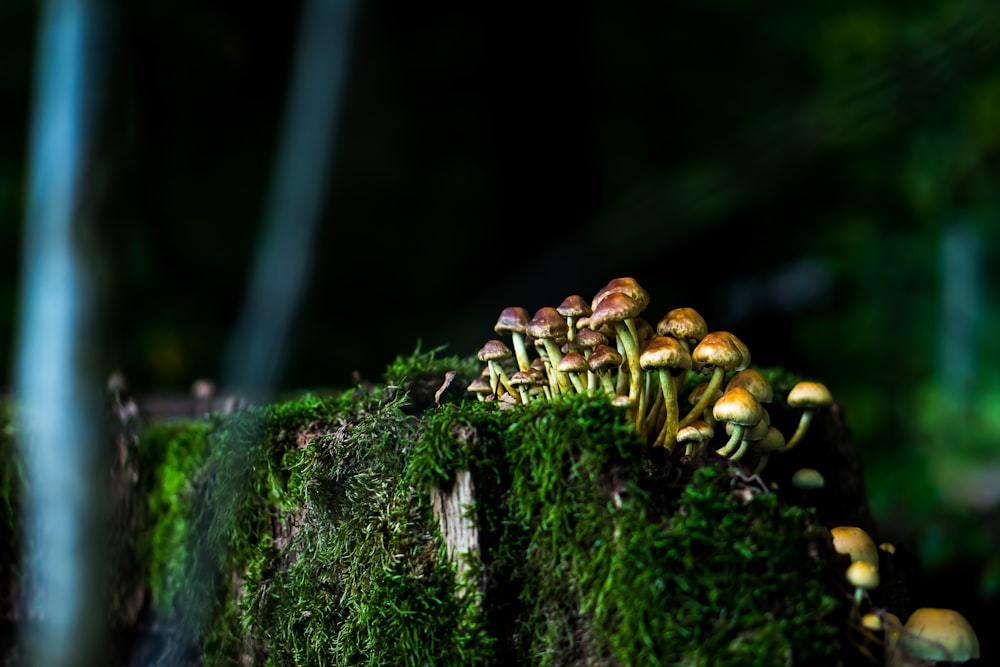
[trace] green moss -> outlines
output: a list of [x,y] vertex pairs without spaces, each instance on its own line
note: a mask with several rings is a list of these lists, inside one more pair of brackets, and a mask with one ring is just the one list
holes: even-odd
[[[324,398],[311,396],[201,421],[152,425],[142,437],[145,460],[152,468],[150,568],[156,606],[174,622],[177,636],[198,647],[205,665],[231,664],[236,655],[267,665],[618,665],[651,664],[726,665],[823,662],[839,651],[845,607],[822,575],[818,525],[811,511],[781,505],[773,494],[757,494],[747,503],[731,492],[738,479],[720,462],[697,461],[653,471],[643,460],[633,430],[607,400],[578,397],[505,409],[469,400],[414,409],[409,392],[418,377],[436,377],[473,364],[433,359],[434,352],[394,362],[387,384]],[[458,470],[472,471],[478,502],[468,510],[479,528],[479,553],[463,582],[447,558],[429,500],[433,488],[449,489]]]

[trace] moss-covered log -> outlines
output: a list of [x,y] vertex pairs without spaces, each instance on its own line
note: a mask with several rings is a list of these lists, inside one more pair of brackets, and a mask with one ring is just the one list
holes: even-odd
[[[126,526],[147,601],[142,616],[133,614],[134,654],[158,665],[642,665],[851,664],[864,655],[878,656],[879,644],[852,620],[852,592],[843,580],[844,558],[833,551],[827,527],[846,521],[873,528],[850,438],[836,411],[818,416],[812,434],[785,462],[778,458],[759,476],[705,448],[696,455],[647,457],[626,414],[605,397],[578,396],[511,407],[465,399],[464,387],[478,372],[474,360],[418,354],[390,365],[383,382],[328,396],[315,395],[197,418],[151,420],[124,441],[136,470]],[[808,498],[787,483],[793,468],[819,461],[829,488]],[[16,457],[7,449],[3,474],[7,535],[16,535]],[[17,570],[4,570],[6,595],[16,589]],[[796,417],[773,405],[772,422],[791,422]],[[793,380],[770,371],[776,394]],[[441,392],[447,371],[457,371],[454,382]],[[873,591],[871,605],[884,601]]]

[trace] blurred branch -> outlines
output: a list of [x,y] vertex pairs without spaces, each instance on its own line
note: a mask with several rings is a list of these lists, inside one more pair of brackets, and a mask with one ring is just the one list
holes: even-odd
[[27,638],[32,664],[51,666],[100,664],[105,617],[103,613],[103,523],[107,508],[103,384],[99,347],[96,278],[92,217],[86,209],[87,179],[92,163],[94,126],[102,90],[104,14],[98,0],[51,0],[42,3],[38,34],[29,159],[30,166],[22,256],[15,386],[19,401],[18,432],[27,477],[25,578],[22,584],[28,620],[38,622],[36,632]]

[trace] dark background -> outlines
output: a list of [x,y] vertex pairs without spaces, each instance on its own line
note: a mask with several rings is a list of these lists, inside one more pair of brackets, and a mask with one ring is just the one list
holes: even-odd
[[[279,380],[283,390],[350,387],[360,377],[376,380],[394,356],[444,346],[443,354],[473,354],[487,338],[502,307],[555,305],[571,292],[589,297],[612,277],[634,275],[652,295],[647,320],[678,306],[697,307],[713,329],[731,329],[749,345],[756,365],[780,365],[827,383],[843,406],[867,470],[874,507],[886,535],[919,551],[932,580],[957,577],[930,606],[956,606],[971,617],[996,608],[1000,579],[997,525],[1000,485],[996,264],[1000,138],[1000,17],[994,3],[960,0],[773,2],[594,2],[571,8],[373,0],[359,4],[334,158],[312,271]],[[217,376],[241,308],[271,176],[298,26],[299,3],[114,2],[94,194],[99,202],[107,304],[103,315],[110,368],[122,368],[136,392],[186,392],[196,378]],[[9,0],[0,5],[0,344],[9,349],[14,338],[36,11],[33,2]]]

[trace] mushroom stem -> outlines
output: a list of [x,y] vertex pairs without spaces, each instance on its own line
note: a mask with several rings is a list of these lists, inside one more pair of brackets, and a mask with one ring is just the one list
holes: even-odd
[[547,353],[552,372],[556,380],[559,392],[563,394],[569,395],[573,393],[574,388],[566,374],[558,370],[557,367],[562,358],[562,354],[558,346],[552,338],[543,338],[542,341]]
[[721,387],[725,374],[725,370],[720,366],[715,366],[711,377],[702,395],[698,401],[684,418],[679,421],[678,428],[679,429],[691,424],[694,420],[698,419],[711,402],[713,396],[717,390]]
[[726,457],[739,449],[742,441],[745,429],[744,425],[733,422],[732,425],[732,432],[729,439],[725,445],[716,451],[719,455]]
[[810,424],[815,410],[811,408],[807,408],[802,413],[797,427],[795,431],[784,447],[778,453],[784,453],[789,451],[799,444],[805,434],[808,430]]
[[675,445],[678,419],[678,408],[677,399],[674,389],[673,379],[667,368],[659,368],[658,372],[662,401],[665,412],[664,423],[653,445],[665,447],[672,451]]
[[520,332],[515,331],[511,332],[515,355],[518,365],[519,370],[525,371],[529,369],[531,365],[531,358],[528,352],[525,341],[524,334]]

